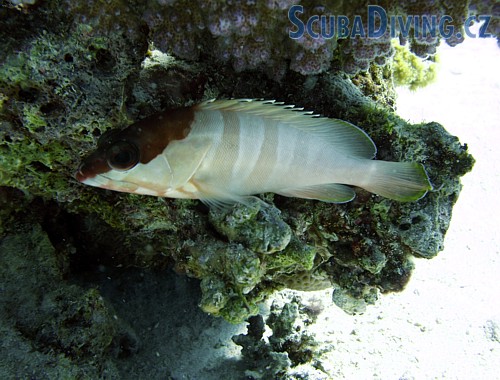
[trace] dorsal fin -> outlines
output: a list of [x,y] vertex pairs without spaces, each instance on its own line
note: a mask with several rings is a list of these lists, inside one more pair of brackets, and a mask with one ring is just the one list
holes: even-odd
[[337,152],[354,157],[372,159],[376,153],[376,146],[368,135],[362,130],[354,125],[342,120],[324,117],[294,106],[269,100],[235,99],[229,100],[210,100],[202,103],[195,107],[201,110],[215,110],[235,112],[242,112],[255,115],[288,124],[289,126],[314,135],[326,141],[335,148]]

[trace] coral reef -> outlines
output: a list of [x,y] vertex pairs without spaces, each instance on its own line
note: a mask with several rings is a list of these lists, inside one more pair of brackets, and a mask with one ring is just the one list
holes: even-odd
[[[277,279],[280,274],[305,271],[310,272],[313,268],[317,250],[313,247],[305,244],[295,237],[291,241],[291,228],[281,219],[279,210],[255,198],[246,205],[238,204],[228,210],[217,211],[212,209],[209,214],[210,223],[228,240],[230,244],[210,241],[185,244],[183,249],[175,257],[177,270],[201,279],[202,299],[200,305],[206,312],[222,316],[229,321],[237,323],[243,321],[246,317],[257,313],[257,303],[263,300],[264,295],[281,286],[284,279]],[[261,285],[272,278],[275,284],[266,289]]]
[[[289,39],[288,9],[295,1],[238,2],[136,1],[83,2],[62,0],[51,2],[19,1],[3,2],[0,11],[0,65],[0,238],[3,282],[8,285],[1,295],[2,308],[8,311],[1,328],[10,341],[35,348],[33,354],[40,363],[60,357],[58,371],[68,371],[75,376],[113,376],[113,364],[106,361],[123,341],[134,352],[134,335],[120,324],[95,288],[66,283],[67,276],[101,266],[125,267],[136,266],[163,270],[170,267],[200,280],[202,310],[236,323],[258,313],[258,304],[275,290],[285,287],[308,290],[334,287],[333,301],[348,313],[360,313],[382,293],[401,290],[410,278],[413,257],[432,258],[439,252],[461,187],[459,178],[474,166],[466,147],[436,123],[411,125],[394,114],[393,49],[388,36],[371,41],[361,38]],[[378,159],[423,162],[435,189],[418,202],[403,204],[383,199],[356,188],[357,198],[349,204],[332,204],[286,198],[271,194],[261,195],[261,200],[223,210],[209,210],[197,201],[164,199],[116,193],[83,186],[72,178],[83,154],[95,148],[99,136],[168,107],[184,106],[215,97],[236,97],[276,99],[359,125],[372,137],[378,148]],[[462,3],[452,6],[444,1],[409,2],[388,7],[388,11],[424,14],[444,9],[461,17],[466,11]],[[321,9],[305,2],[303,18],[313,14],[354,14],[366,7],[365,2],[331,2]],[[418,55],[430,54],[437,41],[422,41],[412,38],[409,49]],[[34,374],[38,377],[64,377],[60,373]],[[16,294],[14,285],[21,277],[23,291]],[[26,259],[40,272],[27,272]],[[279,322],[269,322],[278,332]],[[410,86],[423,81],[411,79]]]
[[249,203],[238,208],[233,208],[232,212],[217,212],[217,210],[211,210],[209,216],[211,224],[215,227],[218,232],[227,237],[229,241],[234,241],[243,243],[249,248],[258,253],[271,253],[284,250],[290,242],[291,236],[291,228],[280,218],[280,211],[273,207],[269,207],[257,198],[253,198]]
[[[67,269],[66,258],[57,255],[47,236],[36,224],[31,230],[6,237],[0,242],[0,280],[2,284],[2,291],[0,295],[0,319],[3,336],[1,349],[2,355],[1,367],[18,377],[55,378],[95,378],[100,377],[119,378],[115,366],[110,359],[128,349],[132,352],[137,348],[133,333],[130,329],[120,323],[113,311],[104,301],[96,288],[87,289],[63,282],[63,276]],[[60,357],[60,365],[53,367],[53,356]]]
[[[236,71],[257,69],[268,70],[271,77],[279,79],[284,75],[289,60],[289,68],[304,75],[318,74],[327,71],[331,66],[340,68],[348,74],[354,75],[361,71],[367,71],[371,64],[382,66],[387,65],[394,53],[390,38],[399,37],[403,25],[396,23],[393,31],[389,30],[377,39],[365,36],[368,30],[368,5],[365,1],[343,2],[326,2],[324,7],[311,2],[300,2],[303,7],[290,14],[289,10],[298,1],[262,2],[247,1],[225,3],[221,2],[202,3],[195,5],[178,0],[170,2],[159,2],[147,9],[142,16],[152,31],[152,39],[155,47],[165,52],[170,52],[183,59],[194,60],[205,54],[209,54],[224,63],[231,63]],[[468,15],[468,1],[451,2],[443,0],[387,2],[384,9],[388,17],[411,15],[418,21],[408,23],[408,36],[402,37],[403,44],[409,39],[411,51],[421,58],[433,56],[440,41],[439,33],[423,35],[423,19],[435,17],[437,26],[443,14],[451,17],[448,27],[454,27],[455,33],[444,40],[452,47],[462,42],[465,34],[464,23]],[[488,1],[471,5],[471,12],[495,15],[489,31],[495,36],[499,35],[499,19],[494,2]],[[330,15],[343,16],[352,21],[356,15],[362,18],[362,31],[353,24],[349,25],[350,35],[344,36],[337,20],[330,20]],[[310,16],[319,17],[310,30],[319,36],[315,39],[307,32],[294,39],[287,38],[289,32],[299,32],[301,23],[304,30]],[[188,31],[187,35],[179,35],[179,30]]]
[[[293,376],[294,367],[311,361],[318,354],[315,350],[315,344],[314,336],[304,330],[304,324],[311,319],[301,308],[300,298],[296,297],[284,304],[274,301],[271,307],[270,314],[265,323],[262,315],[250,317],[248,321],[247,334],[233,335],[233,341],[242,348],[242,357],[246,367],[245,375],[252,379],[279,379],[302,378]],[[273,332],[266,340],[264,336],[266,325]]]

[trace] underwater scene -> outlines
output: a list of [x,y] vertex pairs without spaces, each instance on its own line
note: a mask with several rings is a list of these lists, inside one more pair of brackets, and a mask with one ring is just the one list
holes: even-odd
[[317,1],[278,0],[218,1],[156,0],[1,0],[0,15],[0,379],[326,380],[331,379],[500,379],[500,236],[500,211],[495,193],[500,184],[497,144],[500,138],[500,3],[491,0]]

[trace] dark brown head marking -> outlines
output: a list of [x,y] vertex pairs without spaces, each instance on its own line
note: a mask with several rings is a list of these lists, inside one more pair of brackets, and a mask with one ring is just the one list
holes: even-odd
[[117,144],[125,142],[136,146],[139,153],[139,163],[146,164],[163,152],[171,141],[184,139],[189,133],[194,119],[194,107],[187,107],[178,109],[168,110],[161,113],[150,116],[131,125],[122,130],[113,131],[102,136],[98,143],[98,148],[94,152],[84,159],[76,175],[77,180],[82,181],[86,178],[93,177],[98,174],[107,173],[111,168],[107,161],[107,151]]

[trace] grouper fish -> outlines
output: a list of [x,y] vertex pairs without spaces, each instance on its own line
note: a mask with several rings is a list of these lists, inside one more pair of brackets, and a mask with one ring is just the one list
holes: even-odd
[[124,192],[165,197],[199,199],[211,206],[243,202],[251,195],[270,192],[282,195],[337,203],[348,202],[356,196],[350,185],[360,187],[379,195],[399,201],[412,201],[423,197],[432,187],[422,163],[375,161],[376,146],[365,132],[346,121],[318,116],[299,108],[270,101],[236,99],[232,100],[213,100],[189,107],[170,110],[141,120],[123,129],[104,134],[99,141],[97,149],[82,161],[76,175],[77,180],[88,185]]

